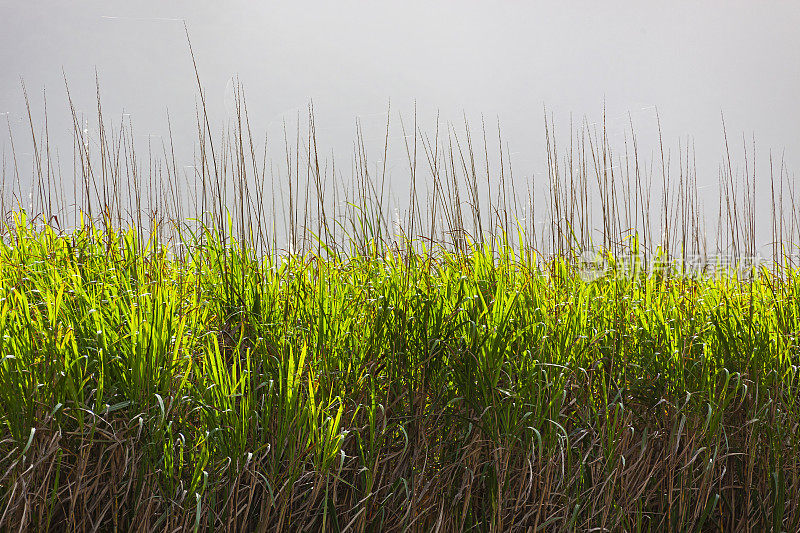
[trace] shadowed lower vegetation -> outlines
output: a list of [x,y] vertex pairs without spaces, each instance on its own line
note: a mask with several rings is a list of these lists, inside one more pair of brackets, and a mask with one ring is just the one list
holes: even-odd
[[[417,127],[406,146],[412,185],[406,225],[395,233],[386,218],[382,177],[368,174],[363,145],[358,142],[352,197],[346,202],[323,201],[327,167],[317,159],[312,115],[305,150],[287,148],[288,219],[283,254],[274,222],[263,212],[266,165],[258,167],[241,99],[237,126],[215,150],[203,108],[198,115],[200,187],[194,191],[195,219],[187,220],[169,160],[155,171],[159,187],[145,186],[126,130],[100,135],[99,153],[92,155],[75,118],[77,184],[84,191],[71,228],[61,229],[65,203],[45,157],[36,160],[37,211],[7,210],[0,260],[0,530],[101,531],[797,531],[800,527],[799,352],[800,274],[786,252],[795,233],[793,190],[773,178],[772,258],[765,263],[696,270],[686,267],[688,253],[709,263],[694,179],[686,166],[671,184],[662,160],[663,214],[651,220],[650,175],[633,163],[622,177],[607,174],[605,160],[615,160],[606,139],[584,132],[563,166],[548,135],[548,223],[540,233],[523,223],[501,173],[497,181],[487,165],[484,192],[469,133],[444,144],[419,135],[434,189],[424,210],[417,195]],[[755,253],[755,173],[736,189],[730,162],[721,182],[727,204],[720,203],[719,235],[725,250]],[[50,153],[48,148],[30,127],[36,154]],[[595,247],[590,231],[597,219],[603,239]],[[588,195],[599,194],[593,212]]]

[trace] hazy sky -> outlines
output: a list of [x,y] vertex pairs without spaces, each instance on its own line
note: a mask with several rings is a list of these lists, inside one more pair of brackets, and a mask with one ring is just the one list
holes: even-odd
[[106,113],[130,113],[139,135],[165,135],[165,110],[169,109],[175,133],[194,139],[195,82],[182,21],[187,22],[212,116],[221,119],[230,109],[230,78],[237,75],[245,87],[254,128],[271,131],[314,99],[318,130],[326,146],[347,157],[352,149],[355,116],[362,116],[369,141],[381,146],[387,103],[408,116],[416,101],[421,122],[429,125],[439,110],[444,120],[460,120],[462,112],[475,121],[482,113],[492,124],[499,117],[518,172],[535,173],[544,170],[543,107],[565,130],[571,117],[599,120],[605,103],[610,133],[618,136],[628,124],[628,111],[641,135],[654,135],[656,105],[669,146],[691,134],[697,149],[701,179],[716,184],[716,168],[724,153],[720,113],[724,112],[730,137],[755,136],[761,153],[784,152],[788,166],[794,170],[800,162],[800,31],[799,2],[389,2],[85,1],[77,2],[0,0],[0,113],[7,113],[14,129],[22,124],[24,109],[19,79],[24,80],[36,112],[41,112],[42,90],[46,88],[53,135],[69,133],[62,73],[66,74],[77,107],[90,112],[93,106],[95,70],[99,76]]

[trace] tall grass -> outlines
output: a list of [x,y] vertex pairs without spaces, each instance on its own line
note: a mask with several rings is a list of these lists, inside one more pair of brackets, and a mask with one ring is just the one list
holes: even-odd
[[[286,143],[281,197],[254,140],[240,92],[235,120],[222,137],[213,137],[202,92],[198,114],[197,187],[183,190],[170,145],[159,162],[143,165],[125,125],[106,131],[98,103],[99,143],[87,143],[74,107],[76,182],[72,208],[47,146],[29,119],[36,162],[31,206],[5,197],[0,267],[0,528],[6,530],[106,530],[605,531],[800,530],[800,408],[797,404],[800,275],[791,259],[797,231],[792,182],[783,170],[769,179],[773,198],[770,260],[748,263],[757,252],[754,172],[737,177],[729,158],[721,171],[717,235],[708,235],[689,154],[681,152],[679,176],[671,176],[664,150],[655,167],[640,163],[634,135],[620,166],[604,131],[578,130],[563,155],[547,122],[547,223],[537,227],[531,214],[541,206],[512,179],[507,159],[490,169],[486,127],[477,143],[468,127],[432,136],[405,130],[411,191],[402,220],[392,220],[384,165],[369,166],[362,136],[357,137],[351,188],[330,186],[337,174],[319,158],[312,111],[304,139]],[[13,162],[9,181],[20,174]]]

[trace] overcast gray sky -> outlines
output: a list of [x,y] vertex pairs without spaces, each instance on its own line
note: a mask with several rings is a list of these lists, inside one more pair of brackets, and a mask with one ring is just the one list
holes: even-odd
[[355,116],[362,116],[369,141],[381,147],[387,102],[400,112],[410,113],[416,101],[423,124],[430,124],[438,110],[444,119],[460,120],[460,116],[499,118],[514,157],[515,171],[526,174],[544,169],[543,105],[565,129],[571,116],[599,120],[605,104],[612,137],[627,127],[629,111],[641,135],[654,137],[656,105],[670,147],[689,134],[696,143],[701,182],[716,183],[716,168],[724,155],[720,113],[724,111],[729,136],[755,135],[760,151],[784,152],[789,168],[797,168],[799,156],[800,94],[800,3],[794,2],[727,1],[723,2],[373,2],[107,1],[0,1],[0,113],[7,113],[13,127],[22,123],[24,110],[19,80],[23,78],[37,110],[41,108],[41,91],[46,87],[53,134],[68,133],[62,69],[79,108],[92,111],[95,70],[100,79],[106,113],[129,113],[140,136],[166,134],[165,109],[169,109],[175,133],[194,139],[195,83],[182,20],[188,25],[212,116],[220,120],[230,111],[230,78],[237,75],[245,87],[254,128],[271,131],[314,99],[318,130],[325,146],[348,158],[352,149]]

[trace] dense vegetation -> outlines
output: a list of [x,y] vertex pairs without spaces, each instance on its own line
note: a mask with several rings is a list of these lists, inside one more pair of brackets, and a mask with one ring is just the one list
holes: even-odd
[[[574,149],[559,157],[548,134],[548,217],[543,229],[525,221],[501,169],[482,169],[469,134],[442,142],[418,135],[434,188],[426,206],[418,194],[417,127],[406,146],[412,186],[405,225],[387,223],[383,175],[368,172],[362,139],[357,143],[353,187],[343,202],[323,191],[330,171],[317,157],[313,120],[305,143],[286,148],[286,232],[276,231],[275,197],[265,185],[268,165],[259,165],[241,102],[238,124],[214,147],[204,107],[198,115],[198,186],[187,209],[167,147],[161,166],[151,159],[147,178],[126,130],[106,131],[99,113],[99,142],[89,143],[75,113],[76,198],[66,198],[46,141],[30,127],[36,161],[31,207],[5,206],[0,253],[0,529],[160,531],[190,530],[519,531],[797,531],[800,527],[800,346],[800,273],[790,259],[796,230],[793,188],[772,176],[772,258],[748,265],[755,252],[755,173],[737,184],[729,159],[722,181],[716,246],[743,260],[718,262],[703,228],[695,177],[687,164],[671,182],[665,160],[656,172],[631,164],[622,176],[605,171],[614,156],[605,136],[581,131]],[[663,192],[660,215],[653,217],[650,198]]]
[[203,243],[191,241],[183,258],[138,240],[136,234],[86,226],[65,235],[17,224],[0,255],[0,314],[3,522],[37,529],[102,526],[166,531],[181,528],[309,528],[500,530],[513,528],[643,530],[752,527],[796,530],[800,519],[800,476],[797,336],[800,313],[800,281],[792,270],[779,279],[766,269],[751,276],[625,273],[588,280],[566,260],[537,261],[535,255],[507,248],[476,247],[463,254],[390,250],[338,259],[293,255],[271,265],[237,242],[226,246],[210,232]]

